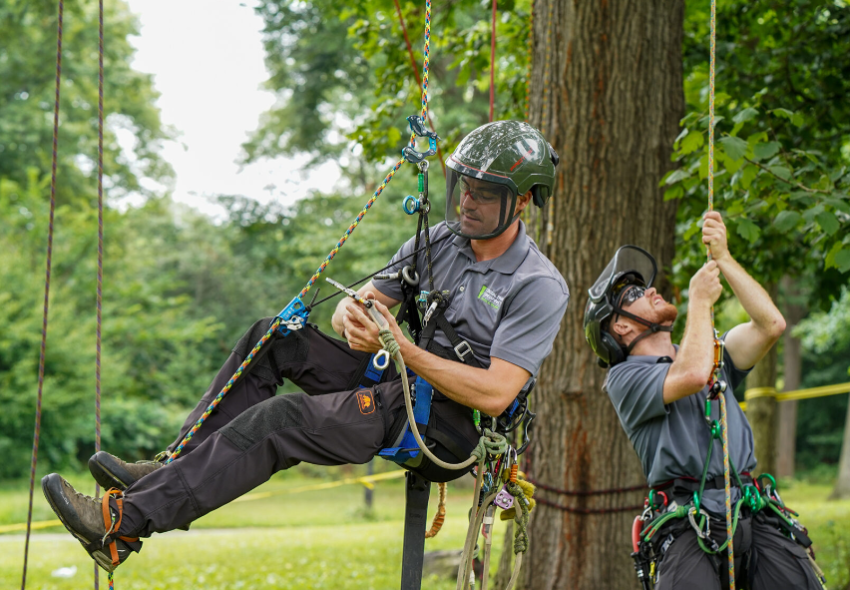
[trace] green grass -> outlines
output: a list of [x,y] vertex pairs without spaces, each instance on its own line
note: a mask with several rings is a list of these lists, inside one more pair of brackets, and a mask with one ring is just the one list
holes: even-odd
[[[202,587],[206,590],[249,588],[379,590],[399,587],[403,524],[404,492],[401,479],[376,484],[373,512],[365,512],[362,486],[352,485],[324,490],[274,496],[260,500],[232,503],[193,523],[191,532],[176,531],[146,540],[143,554],[132,556],[115,574],[118,590]],[[814,540],[819,563],[826,573],[832,590],[846,588],[850,582],[850,501],[826,502],[830,486],[798,482],[782,482],[783,500],[800,513]],[[67,590],[91,587],[92,561],[63,528],[56,527],[33,533],[30,548],[27,588]],[[447,521],[439,536],[426,542],[426,551],[461,548],[466,530],[466,516],[471,500],[471,488],[450,486]],[[23,557],[23,534],[0,535],[0,588],[19,588]],[[27,503],[26,482],[0,487],[0,525],[26,521]],[[299,469],[277,475],[255,492],[280,492],[323,481],[304,476],[312,471]],[[36,521],[55,518],[37,488],[34,505]],[[454,580],[423,580],[423,589],[444,590],[454,588]],[[505,525],[497,520],[493,562],[494,571]],[[58,578],[51,575],[58,567],[77,567],[73,578]],[[90,486],[88,477],[70,477],[72,483]],[[325,481],[346,475],[339,469],[332,469]],[[434,491],[430,515],[434,512],[436,495]]]

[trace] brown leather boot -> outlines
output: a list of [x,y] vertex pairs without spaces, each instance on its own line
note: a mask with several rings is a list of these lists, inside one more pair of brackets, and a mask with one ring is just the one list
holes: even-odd
[[134,463],[128,463],[104,451],[100,451],[91,457],[88,462],[89,469],[96,482],[105,490],[116,488],[123,491],[133,483],[142,477],[158,469],[164,465],[164,461],[157,460],[151,461],[141,461]]
[[[51,507],[67,530],[77,538],[89,554],[103,570],[111,572],[133,552],[141,549],[141,542],[136,538],[117,535],[121,523],[123,502],[120,491],[112,489],[101,499],[96,499],[75,491],[71,485],[56,473],[45,476],[42,480],[43,493]],[[110,497],[114,497],[117,507],[117,511],[109,505]]]

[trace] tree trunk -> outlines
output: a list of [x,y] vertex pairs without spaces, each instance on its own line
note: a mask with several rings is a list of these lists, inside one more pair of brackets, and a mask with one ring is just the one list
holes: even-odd
[[[676,202],[665,202],[658,182],[672,166],[670,155],[684,109],[681,50],[684,8],[682,0],[619,2],[558,2],[537,0],[535,8],[531,119],[559,153],[561,161],[551,208],[536,218],[540,247],[564,275],[571,290],[571,301],[550,357],[542,368],[534,398],[538,418],[530,455],[532,479],[558,487],[573,490],[594,490],[634,485],[645,481],[637,457],[621,428],[613,407],[601,389],[605,376],[583,336],[583,315],[587,290],[618,247],[627,243],[639,245],[656,255],[660,270],[669,268],[673,259]],[[532,514],[529,551],[524,559],[522,583],[525,590],[629,588],[637,584],[631,560],[630,527],[635,514],[628,512],[582,515],[539,504]],[[610,509],[642,503],[642,492],[564,498],[541,490],[539,498],[574,508]],[[663,276],[658,286],[669,291]]]
[[847,418],[846,419],[842,446],[839,463],[839,470],[837,482],[829,498],[831,500],[850,498],[850,404],[848,404]]
[[[747,417],[753,431],[755,456],[757,460],[756,474],[776,472],[777,403],[774,397],[769,395],[747,398]],[[776,384],[778,355],[776,346],[773,346],[764,358],[756,364],[747,378],[746,383],[748,392],[757,388],[774,388]],[[777,293],[776,283],[764,287],[775,301]]]
[[[793,328],[807,315],[805,307],[799,304],[800,294],[794,280],[788,276],[782,278],[782,287],[784,303],[783,312],[787,325],[784,337],[783,359],[784,377],[784,391],[793,391],[799,389],[801,382],[802,348],[800,339],[792,335]],[[776,477],[793,478],[795,473],[796,436],[797,422],[797,400],[790,400],[778,404],[778,422],[776,448],[777,459]]]

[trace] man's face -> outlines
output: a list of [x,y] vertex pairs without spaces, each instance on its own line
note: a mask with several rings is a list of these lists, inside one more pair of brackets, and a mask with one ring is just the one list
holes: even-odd
[[[619,297],[619,306],[623,309],[636,316],[656,324],[672,323],[677,318],[678,312],[676,306],[665,301],[654,287],[646,289],[636,285],[632,285],[625,288]],[[617,316],[616,321],[627,321],[638,327],[638,331],[643,331],[644,327],[627,318]]]
[[460,193],[458,201],[458,216],[463,234],[471,236],[482,236],[494,232],[503,218],[504,201],[509,197],[509,189],[504,186],[465,176],[461,176],[458,185]]

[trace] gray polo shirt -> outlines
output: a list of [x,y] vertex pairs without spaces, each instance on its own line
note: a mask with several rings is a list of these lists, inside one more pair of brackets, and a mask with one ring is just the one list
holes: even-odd
[[[519,233],[507,251],[495,259],[478,262],[467,239],[452,235],[432,247],[434,285],[437,290],[450,290],[450,303],[444,315],[460,337],[468,341],[476,358],[484,366],[489,366],[491,357],[499,358],[521,367],[535,375],[550,352],[569,300],[569,292],[565,281],[553,264],[541,253],[532,239],[527,236],[524,224],[520,222]],[[385,295],[397,300],[403,298],[398,280],[372,280],[375,287]],[[420,290],[430,290],[424,250],[416,258],[416,269],[420,278]],[[391,264],[413,253],[415,241],[412,237],[393,257]],[[444,221],[431,229],[431,240],[435,241],[451,233]],[[434,341],[445,347],[450,347],[449,339],[438,328]],[[397,270],[410,261],[394,264],[391,271]]]
[[[711,438],[710,432],[705,420],[705,403],[708,393],[708,387],[697,393],[665,405],[663,399],[663,384],[671,364],[668,357],[646,356],[629,356],[625,361],[614,366],[609,371],[604,387],[615,408],[621,423],[640,459],[649,485],[656,486],[676,478],[688,477],[700,480]],[[752,471],[756,466],[752,431],[745,415],[734,397],[733,391],[749,372],[736,368],[729,354],[725,351],[723,377],[728,385],[725,393],[729,434],[730,457],[739,472]],[[723,489],[705,490],[702,504],[707,510],[720,514],[724,512],[725,497]],[[707,476],[711,478],[723,474],[721,442],[716,440]],[[712,419],[720,419],[719,403],[712,404]],[[737,499],[737,489],[732,501]]]

